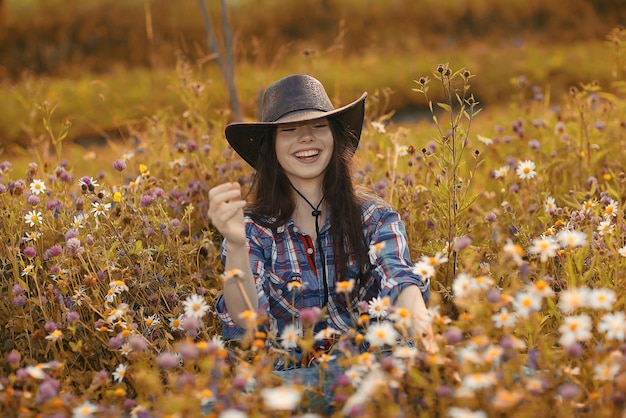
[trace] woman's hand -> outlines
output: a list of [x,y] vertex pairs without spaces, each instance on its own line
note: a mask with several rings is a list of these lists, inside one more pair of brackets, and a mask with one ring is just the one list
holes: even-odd
[[230,245],[241,246],[246,244],[245,226],[243,209],[246,205],[246,201],[241,199],[241,187],[239,183],[224,183],[209,190],[209,204],[208,215],[212,223],[229,243]]

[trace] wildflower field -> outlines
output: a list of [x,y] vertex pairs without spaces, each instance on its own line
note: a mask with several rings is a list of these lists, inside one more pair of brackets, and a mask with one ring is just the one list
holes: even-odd
[[[351,333],[339,336],[331,351],[314,359],[323,379],[332,389],[332,416],[367,417],[572,417],[621,417],[626,407],[626,296],[620,291],[626,284],[625,158],[626,144],[626,72],[621,56],[605,69],[615,80],[607,86],[585,79],[558,98],[520,76],[512,82],[518,91],[504,110],[490,112],[472,95],[473,69],[435,63],[429,74],[416,74],[412,85],[405,86],[431,110],[429,122],[406,126],[392,123],[383,95],[372,94],[368,102],[366,126],[354,160],[356,177],[398,209],[405,221],[416,273],[431,279],[432,293],[424,323],[433,326],[439,350],[429,353],[407,335],[407,313],[381,298],[359,303],[360,316]],[[314,340],[330,336],[334,331],[299,334],[289,327],[279,336],[250,331],[247,339],[236,344],[222,340],[214,306],[224,280],[236,280],[236,272],[224,272],[219,255],[221,239],[207,220],[208,189],[227,180],[250,185],[252,171],[228,146],[222,135],[229,113],[204,111],[214,89],[181,61],[175,90],[186,109],[175,113],[164,110],[105,148],[89,151],[65,141],[72,127],[55,119],[56,102],[36,103],[45,133],[28,150],[28,154],[0,161],[1,294],[0,299],[0,414],[9,417],[262,417],[323,416],[327,413],[312,403],[301,381],[287,386],[272,373],[274,360],[287,348],[312,349]],[[623,55],[626,31],[618,27],[607,36]],[[306,310],[297,315],[305,326],[318,322],[324,311]],[[327,362],[338,358],[342,373],[327,372]],[[369,351],[358,351],[366,341]]]

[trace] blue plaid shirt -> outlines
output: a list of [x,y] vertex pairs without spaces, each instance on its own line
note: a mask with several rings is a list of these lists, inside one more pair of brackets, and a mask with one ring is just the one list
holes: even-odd
[[[269,333],[279,336],[286,324],[295,323],[300,329],[299,310],[303,308],[322,307],[324,296],[324,286],[321,273],[322,265],[320,258],[315,252],[312,238],[299,230],[292,220],[272,231],[272,229],[260,226],[246,216],[246,230],[250,261],[258,297],[258,314],[268,318]],[[342,332],[355,327],[358,314],[355,306],[361,301],[369,301],[373,298],[389,296],[394,304],[400,292],[409,285],[418,285],[425,302],[430,294],[429,282],[412,272],[413,265],[410,259],[404,224],[397,213],[388,206],[377,202],[367,202],[362,207],[364,223],[364,233],[370,245],[384,243],[376,254],[370,252],[371,274],[365,286],[355,290],[350,297],[350,304],[340,302],[335,291],[335,278],[334,257],[328,218],[320,230],[320,236],[325,256],[329,295],[325,323],[318,324],[317,329],[330,327]],[[245,330],[234,323],[227,310],[222,294],[218,299],[216,309],[221,322],[224,339],[237,339],[245,335]],[[350,261],[346,280],[357,279],[360,271],[354,258]],[[227,257],[225,241],[222,247],[222,261]],[[303,286],[294,286],[294,280]],[[352,307],[351,313],[348,306]]]

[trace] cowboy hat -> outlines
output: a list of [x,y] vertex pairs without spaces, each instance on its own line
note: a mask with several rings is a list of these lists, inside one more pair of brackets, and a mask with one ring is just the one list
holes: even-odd
[[367,93],[363,93],[359,99],[345,106],[335,109],[332,104],[323,86],[318,80],[311,76],[303,74],[299,74],[283,78],[270,85],[265,91],[263,97],[260,122],[246,123],[231,123],[224,129],[227,140],[234,150],[249,164],[255,169],[260,155],[260,148],[261,140],[273,129],[280,124],[310,121],[325,118],[331,118],[340,120],[346,128],[354,131],[355,135],[350,148],[356,151],[362,130]]

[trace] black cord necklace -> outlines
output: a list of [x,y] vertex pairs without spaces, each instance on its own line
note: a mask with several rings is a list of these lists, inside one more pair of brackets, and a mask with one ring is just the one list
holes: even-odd
[[315,218],[316,241],[320,256],[322,267],[322,274],[324,290],[324,299],[322,308],[327,305],[328,299],[329,290],[328,289],[328,283],[326,271],[326,264],[324,251],[322,245],[319,226],[319,219],[322,213],[319,208],[324,200],[324,196],[320,201],[317,206],[313,206],[313,204],[297,189],[291,183],[291,187],[297,192],[299,196],[303,198],[306,203],[311,207],[312,211],[311,213]]

